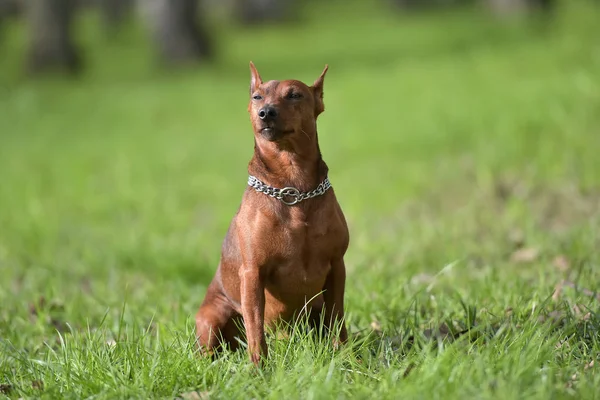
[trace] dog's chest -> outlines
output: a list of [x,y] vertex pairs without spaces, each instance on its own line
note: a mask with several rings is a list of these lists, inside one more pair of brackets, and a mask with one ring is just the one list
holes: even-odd
[[331,261],[339,245],[340,235],[339,228],[335,220],[318,215],[312,218],[293,218],[288,224],[277,229],[279,237],[278,251],[271,268],[270,280],[273,284],[286,287],[288,291],[297,291],[305,294],[321,289],[329,272]]

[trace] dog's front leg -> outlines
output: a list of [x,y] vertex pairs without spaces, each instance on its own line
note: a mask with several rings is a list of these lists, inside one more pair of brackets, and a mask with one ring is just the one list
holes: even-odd
[[334,339],[334,348],[347,341],[347,332],[344,319],[344,297],[346,273],[345,264],[343,258],[335,259],[331,262],[331,269],[325,283],[324,289],[325,313],[325,322],[329,324],[330,328],[333,328],[336,321],[340,324],[339,329],[339,336]]
[[256,365],[260,364],[261,354],[266,358],[268,353],[264,332],[264,317],[265,301],[264,284],[261,278],[259,269],[256,267],[247,268],[245,267],[241,269],[240,277],[241,279],[241,298],[242,314],[246,331],[248,346],[248,351],[252,362]]

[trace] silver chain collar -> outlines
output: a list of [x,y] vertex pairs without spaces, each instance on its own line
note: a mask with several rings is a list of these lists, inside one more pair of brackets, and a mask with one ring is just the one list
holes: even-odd
[[248,177],[248,185],[257,191],[263,193],[280,201],[289,206],[294,205],[304,200],[323,195],[326,191],[332,187],[330,182],[327,176],[317,187],[317,188],[309,192],[301,192],[297,189],[293,187],[286,187],[282,189],[275,188],[265,184],[257,178],[251,175]]

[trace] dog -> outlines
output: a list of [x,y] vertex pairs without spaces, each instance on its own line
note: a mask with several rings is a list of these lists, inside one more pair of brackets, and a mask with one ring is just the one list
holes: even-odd
[[248,110],[254,133],[254,154],[248,166],[249,180],[238,210],[230,224],[222,245],[220,262],[196,316],[196,337],[202,352],[214,355],[224,344],[234,350],[240,346],[241,322],[245,329],[249,359],[258,366],[268,355],[264,329],[275,327],[279,320],[294,324],[304,312],[312,326],[321,326],[330,331],[336,326],[332,341],[335,348],[347,341],[347,332],[344,319],[344,298],[346,274],[344,257],[349,245],[349,232],[346,220],[328,178],[328,167],[322,157],[317,136],[317,117],[324,111],[323,85],[328,65],[311,87],[297,80],[274,80],[263,82],[254,64],[250,62],[251,80]]

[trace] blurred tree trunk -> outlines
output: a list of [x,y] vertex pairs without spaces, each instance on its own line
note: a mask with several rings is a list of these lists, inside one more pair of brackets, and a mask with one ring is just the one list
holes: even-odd
[[18,0],[0,0],[0,15],[4,17],[15,16],[19,14],[21,10],[20,4]]
[[30,34],[30,46],[27,61],[29,72],[36,73],[51,69],[60,69],[67,72],[74,73],[79,71],[81,65],[79,55],[71,36],[71,25],[74,9],[72,0],[27,0],[26,5],[28,22]]
[[530,0],[530,2],[533,6],[538,8],[544,11],[549,12],[553,11],[556,5],[556,1],[554,0]]
[[21,8],[17,0],[0,0],[0,40],[2,33],[2,28],[5,20],[9,19],[8,18],[17,16],[21,12]]
[[289,17],[292,0],[236,0],[235,7],[236,16],[243,24],[257,24],[271,22],[276,22],[284,20]]
[[104,23],[109,34],[120,27],[120,26],[127,17],[132,9],[133,3],[131,0],[99,0],[99,5]]
[[138,0],[138,4],[150,27],[162,61],[168,64],[179,64],[203,60],[209,58],[212,54],[212,48],[209,36],[199,18],[198,0]]
[[504,15],[511,14],[524,11],[527,9],[527,0],[486,0],[488,5],[492,12],[499,15]]
[[473,0],[390,0],[392,4],[402,10],[415,10],[432,8],[436,7],[440,8],[445,7],[455,6],[463,4],[468,4],[473,2]]
[[495,14],[502,15],[506,15],[533,10],[540,10],[548,12],[552,11],[555,4],[555,0],[486,0],[486,2],[489,7]]

